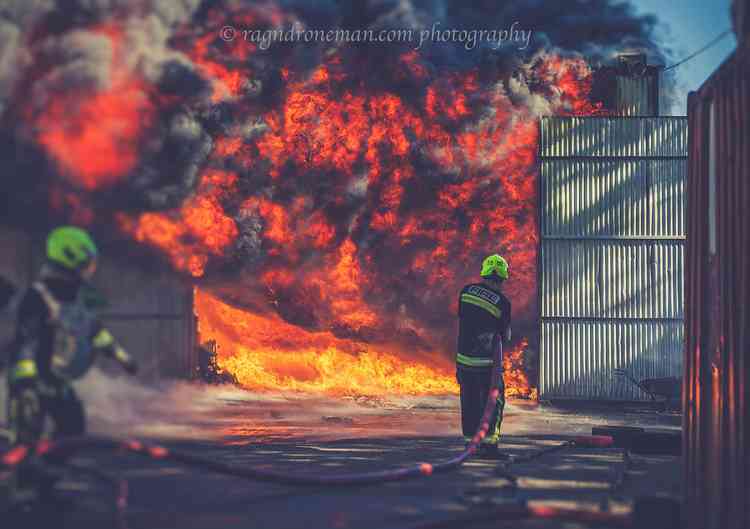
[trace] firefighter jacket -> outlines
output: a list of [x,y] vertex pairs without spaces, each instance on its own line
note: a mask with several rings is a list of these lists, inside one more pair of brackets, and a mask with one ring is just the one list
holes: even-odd
[[489,367],[493,365],[493,352],[497,344],[497,340],[510,340],[511,302],[500,292],[494,289],[486,283],[473,283],[464,287],[460,292],[458,312],[459,320],[459,327],[456,362],[459,366],[470,367]]
[[50,387],[82,377],[90,367],[99,353],[112,357],[130,371],[135,371],[135,363],[107,329],[103,327],[96,314],[97,304],[93,289],[84,283],[72,273],[47,264],[43,269],[39,279],[26,291],[19,305],[16,335],[10,352],[9,377],[10,384],[21,383],[26,380],[34,380]]

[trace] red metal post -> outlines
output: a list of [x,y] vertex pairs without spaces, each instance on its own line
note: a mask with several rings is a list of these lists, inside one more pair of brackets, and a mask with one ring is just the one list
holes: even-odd
[[739,50],[689,100],[690,149],[688,179],[685,372],[683,397],[684,413],[685,526],[692,529],[742,529],[750,527],[750,452],[746,446],[750,425],[747,408],[750,368],[747,358],[750,352],[750,151],[750,55]]

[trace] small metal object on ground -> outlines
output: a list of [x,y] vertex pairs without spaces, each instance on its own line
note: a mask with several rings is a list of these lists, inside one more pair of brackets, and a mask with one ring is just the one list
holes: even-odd
[[632,440],[636,435],[644,433],[646,429],[638,427],[616,426],[598,426],[592,428],[592,435],[597,436],[608,436],[613,438],[614,442],[614,446],[621,448],[628,448],[632,445]]

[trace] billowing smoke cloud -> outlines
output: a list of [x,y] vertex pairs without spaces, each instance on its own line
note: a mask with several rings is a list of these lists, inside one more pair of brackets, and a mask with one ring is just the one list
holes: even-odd
[[[3,111],[2,183],[4,194],[15,198],[6,211],[23,216],[52,206],[55,215],[98,226],[154,249],[179,270],[234,304],[257,313],[274,312],[288,323],[343,339],[395,342],[400,350],[449,352],[453,345],[455,293],[462,283],[474,277],[483,254],[501,252],[510,258],[512,279],[508,286],[521,330],[519,339],[533,335],[536,291],[536,174],[537,118],[554,114],[592,114],[602,111],[589,97],[592,66],[619,51],[638,49],[663,62],[662,52],[653,44],[654,19],[636,16],[627,4],[606,0],[478,2],[412,0],[284,1],[277,2],[172,0],[23,2],[0,10],[0,107]],[[412,41],[368,42],[350,36],[385,30],[412,30]],[[349,41],[300,38],[314,31],[346,30]],[[254,35],[277,30],[280,42],[253,42]],[[284,349],[282,337],[269,337],[269,347]],[[299,31],[296,42],[283,41],[284,31]],[[440,30],[456,30],[447,41]]]

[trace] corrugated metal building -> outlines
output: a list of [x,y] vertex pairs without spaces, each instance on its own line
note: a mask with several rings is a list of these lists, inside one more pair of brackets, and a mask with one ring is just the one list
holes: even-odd
[[745,34],[738,34],[739,48],[700,89],[689,96],[690,150],[688,185],[686,350],[683,400],[684,418],[683,452],[685,475],[685,527],[692,529],[745,529],[750,527],[750,394],[750,37],[750,2],[737,2],[735,29],[743,29]]
[[639,400],[647,398],[637,387],[614,375],[614,369],[625,369],[637,379],[682,376],[684,283],[685,191],[687,144],[687,120],[681,117],[554,117],[541,120],[540,161],[540,219],[541,243],[539,260],[541,325],[540,338],[540,397],[550,399]]
[[[111,304],[103,314],[104,321],[118,339],[141,364],[141,375],[144,379],[171,378],[188,378],[197,364],[195,346],[195,318],[193,312],[192,287],[165,271],[148,269],[122,258],[114,259],[103,243],[99,267],[94,282]],[[43,261],[44,240],[15,229],[0,226],[0,274],[10,280],[19,288],[26,288],[36,276]],[[0,318],[0,343],[6,343],[12,336],[15,316],[7,311]]]

